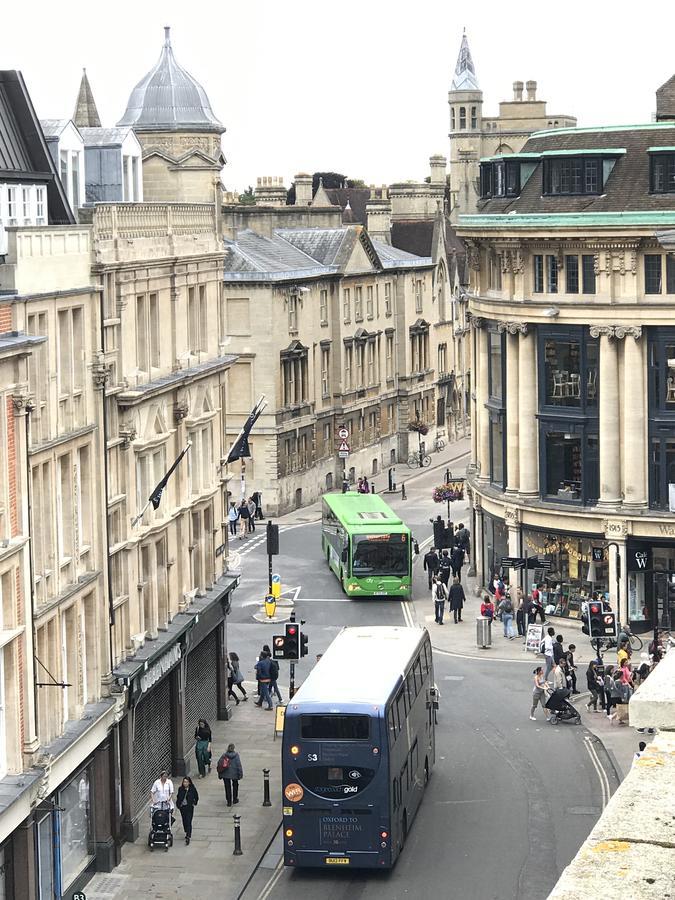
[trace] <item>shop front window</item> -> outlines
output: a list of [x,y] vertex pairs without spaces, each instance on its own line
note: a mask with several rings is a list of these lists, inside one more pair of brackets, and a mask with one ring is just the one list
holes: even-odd
[[589,338],[585,340],[580,329],[573,333],[561,333],[560,337],[549,335],[544,336],[541,349],[544,369],[544,395],[541,402],[545,406],[559,408],[596,408],[598,393],[598,345],[597,340]]
[[7,845],[2,845],[0,848],[0,900],[8,900],[11,875],[9,870],[10,856]]
[[90,785],[88,772],[84,769],[64,788],[59,793],[58,803],[62,810],[60,822],[62,883],[65,888],[87,867],[94,855],[92,836],[92,823],[90,805]]
[[675,438],[663,436],[652,436],[650,443],[650,505],[654,508],[666,510],[675,510]]
[[584,426],[575,425],[558,422],[548,423],[544,422],[541,426],[542,460],[542,492],[544,496],[566,501],[578,501],[589,503],[597,501],[599,494],[599,439],[597,434],[587,434]]
[[598,546],[599,540],[568,535],[560,535],[523,529],[524,553],[527,557],[537,556],[548,563],[549,567],[528,569],[528,590],[536,583],[541,591],[546,615],[580,618],[582,603],[586,602],[594,595],[604,599],[609,597],[608,579],[609,575],[609,566],[606,560],[600,563],[592,562],[592,546]]
[[501,561],[503,557],[508,556],[508,529],[503,521],[484,514],[483,519],[483,536],[484,570],[483,574],[485,583],[491,582],[496,572],[501,572]]
[[649,455],[649,478],[650,492],[649,503],[652,508],[667,510],[675,509],[675,418],[675,328],[650,328],[648,352],[649,406],[649,430],[650,434]]
[[52,812],[47,812],[38,820],[37,829],[38,896],[40,900],[53,900],[54,894],[54,877],[53,854],[54,850]]

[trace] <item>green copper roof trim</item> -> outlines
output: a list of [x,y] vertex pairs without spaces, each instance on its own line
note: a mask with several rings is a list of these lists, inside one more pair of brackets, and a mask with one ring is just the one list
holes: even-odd
[[459,228],[498,228],[506,230],[513,228],[551,227],[604,226],[614,225],[621,226],[642,226],[675,225],[675,209],[659,211],[591,212],[579,213],[503,213],[491,215],[459,215]]
[[619,125],[588,127],[575,127],[550,129],[533,132],[529,138],[561,134],[569,134],[602,133],[645,130],[654,130],[671,129],[675,130],[675,121],[666,121],[641,124],[625,125]]
[[541,156],[545,158],[563,156],[573,156],[600,155],[604,156],[623,155],[627,153],[626,148],[596,148],[594,149],[562,149],[546,150],[541,152]]
[[675,146],[653,146],[648,148],[647,147],[647,152],[652,153],[666,152],[675,153]]
[[480,163],[492,162],[506,160],[536,160],[540,159],[542,154],[538,152],[518,152],[520,153],[504,154],[480,158]]

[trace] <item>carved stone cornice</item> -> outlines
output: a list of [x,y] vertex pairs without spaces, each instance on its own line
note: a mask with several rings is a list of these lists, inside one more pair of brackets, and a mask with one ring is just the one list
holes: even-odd
[[181,399],[174,404],[173,413],[174,422],[178,424],[186,418],[189,412],[189,404],[187,399]]
[[596,325],[589,326],[590,336],[594,338],[605,336],[619,340],[623,339],[628,336],[632,337],[636,340],[640,339],[642,335],[642,326],[612,325]]
[[469,318],[471,326],[477,329],[481,329],[485,327],[486,323],[486,319],[482,317],[471,314],[470,313]]
[[32,412],[34,408],[33,400],[27,382],[16,386],[15,390],[12,394],[12,402],[15,410],[15,414],[22,415]]
[[112,368],[111,364],[106,364],[103,352],[99,351],[95,353],[91,369],[95,389],[99,390],[104,388],[109,378]]
[[126,450],[135,439],[137,435],[137,430],[135,425],[131,422],[125,422],[120,427],[119,432],[119,436],[122,440],[122,449]]
[[507,333],[513,335],[519,334],[527,335],[528,331],[528,323],[516,321],[499,321],[497,325],[499,333]]

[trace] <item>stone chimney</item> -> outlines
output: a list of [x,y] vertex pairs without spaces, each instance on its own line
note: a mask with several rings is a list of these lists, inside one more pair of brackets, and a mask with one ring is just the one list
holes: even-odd
[[366,205],[367,232],[372,239],[391,244],[391,223],[392,209],[391,202],[384,187],[382,188],[382,198],[378,199],[373,196],[374,192],[371,187],[371,198],[367,200]]
[[255,191],[256,203],[260,205],[277,207],[286,205],[287,191],[283,183],[283,177],[279,176],[264,176],[257,178],[257,183]]
[[439,154],[430,157],[429,161],[430,169],[430,180],[432,185],[445,185],[446,181],[447,160],[444,156]]
[[295,206],[309,206],[312,201],[312,176],[306,173],[298,173],[295,177],[294,181],[295,187]]
[[522,102],[523,98],[523,91],[524,85],[522,81],[513,81],[513,98],[514,102]]
[[527,93],[527,101],[535,101],[536,99],[537,82],[533,80],[528,80],[525,85]]

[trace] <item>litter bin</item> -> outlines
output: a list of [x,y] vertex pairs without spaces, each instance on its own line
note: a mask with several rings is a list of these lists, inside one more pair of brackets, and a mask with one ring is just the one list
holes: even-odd
[[485,649],[491,647],[491,619],[482,616],[477,618],[476,622],[477,630],[477,647],[480,649]]

